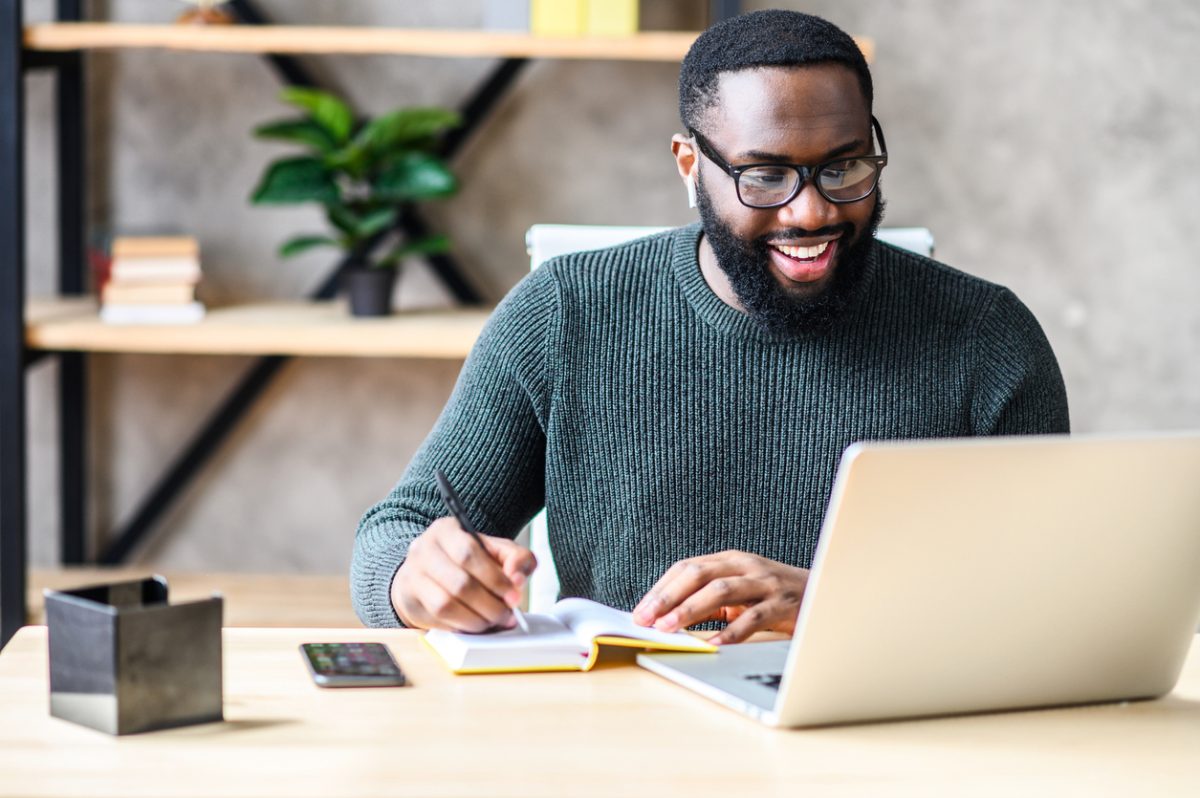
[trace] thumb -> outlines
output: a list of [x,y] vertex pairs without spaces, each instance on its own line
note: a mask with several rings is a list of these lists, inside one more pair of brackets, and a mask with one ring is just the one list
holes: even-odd
[[490,555],[501,565],[502,569],[516,587],[521,587],[536,568],[537,564],[536,558],[531,551],[509,539],[489,536],[481,536]]

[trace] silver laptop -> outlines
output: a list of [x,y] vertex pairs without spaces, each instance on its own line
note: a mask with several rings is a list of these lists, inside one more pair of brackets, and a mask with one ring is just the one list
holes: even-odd
[[771,725],[792,727],[1158,697],[1174,688],[1200,619],[1200,432],[1123,438],[1033,437],[855,444],[842,457],[793,640],[724,646],[718,654],[641,654],[641,666]]

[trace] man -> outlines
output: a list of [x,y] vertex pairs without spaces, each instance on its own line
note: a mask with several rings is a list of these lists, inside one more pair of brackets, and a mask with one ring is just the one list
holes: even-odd
[[[514,623],[510,610],[535,562],[510,539],[544,505],[563,592],[633,611],[636,622],[670,631],[705,622],[720,629],[713,642],[731,644],[761,630],[793,631],[837,463],[844,447],[857,440],[1067,432],[1065,389],[1053,354],[1036,320],[1010,291],[874,240],[883,207],[877,181],[887,159],[882,127],[872,118],[872,84],[867,65],[851,38],[827,21],[794,12],[768,11],[736,17],[701,34],[683,61],[679,108],[686,132],[672,138],[675,162],[703,222],[610,249],[556,258],[525,278],[499,305],[466,363],[447,407],[392,493],[364,516],[357,537],[351,580],[355,606],[366,624],[482,630]],[[434,469],[445,470],[485,537],[486,552],[449,517],[435,492]]]

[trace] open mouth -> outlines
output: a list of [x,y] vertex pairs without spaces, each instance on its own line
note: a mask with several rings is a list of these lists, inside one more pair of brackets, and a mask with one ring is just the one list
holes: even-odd
[[841,240],[836,238],[809,246],[777,244],[769,245],[772,263],[787,279],[796,282],[810,283],[821,280],[831,273],[834,258]]
[[782,245],[775,247],[780,251],[791,258],[797,260],[806,261],[810,261],[814,260],[827,250],[829,246],[830,242],[824,242],[810,247],[800,246],[790,246]]

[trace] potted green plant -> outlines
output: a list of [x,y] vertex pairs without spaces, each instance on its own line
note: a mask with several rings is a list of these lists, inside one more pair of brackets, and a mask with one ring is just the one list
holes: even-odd
[[445,252],[450,244],[445,236],[405,237],[397,227],[402,215],[414,202],[447,197],[457,192],[458,182],[436,150],[442,133],[460,123],[458,113],[437,107],[398,108],[373,119],[357,120],[345,102],[325,91],[295,87],[284,90],[280,99],[305,111],[302,116],[264,124],[253,131],[258,138],[287,141],[304,147],[306,154],[281,158],[268,164],[252,196],[253,204],[297,204],[315,202],[323,206],[331,232],[292,237],[278,250],[285,259],[318,246],[335,247],[343,251],[343,283],[348,292],[353,315],[385,315],[391,312],[391,296],[397,268],[405,256]]

